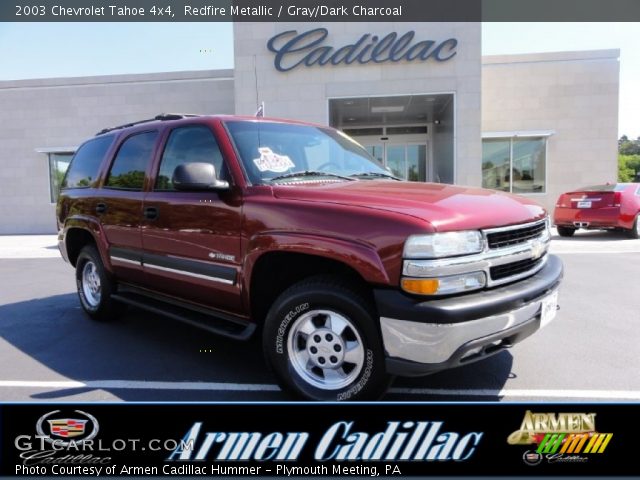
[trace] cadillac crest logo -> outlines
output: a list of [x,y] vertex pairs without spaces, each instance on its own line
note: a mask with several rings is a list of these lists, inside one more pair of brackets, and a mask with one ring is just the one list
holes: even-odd
[[36,424],[36,429],[37,433],[50,443],[55,443],[58,445],[67,446],[72,442],[78,446],[93,439],[98,434],[99,426],[97,419],[84,411],[78,410],[73,410],[73,416],[61,415],[61,410],[56,410],[46,414],[39,418]]
[[48,420],[51,432],[52,435],[64,438],[70,438],[82,435],[85,430],[85,426],[88,420],[72,419],[67,418],[61,419]]

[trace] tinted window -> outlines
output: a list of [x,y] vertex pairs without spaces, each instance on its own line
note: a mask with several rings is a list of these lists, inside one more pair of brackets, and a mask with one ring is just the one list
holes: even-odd
[[180,164],[196,162],[210,163],[214,166],[218,178],[223,179],[227,176],[224,168],[222,155],[213,133],[206,126],[198,125],[186,127],[177,128],[172,131],[166,145],[161,162],[155,188],[157,190],[174,190],[172,179],[175,168]]
[[73,153],[48,153],[49,161],[49,170],[50,188],[51,202],[54,203],[58,200],[58,194],[61,188],[66,172],[67,171],[71,160],[73,156]]
[[61,186],[63,188],[80,188],[90,186],[96,179],[100,165],[106,153],[112,142],[114,137],[112,135],[93,139],[83,144],[78,150],[72,160]]
[[106,184],[107,187],[128,189],[141,190],[143,186],[146,167],[151,158],[155,141],[158,133],[154,131],[134,135],[125,140],[118,152],[111,168]]

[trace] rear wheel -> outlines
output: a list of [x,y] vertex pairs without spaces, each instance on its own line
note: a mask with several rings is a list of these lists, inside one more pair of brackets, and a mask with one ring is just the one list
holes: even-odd
[[76,264],[76,281],[79,298],[82,306],[84,310],[91,318],[99,320],[110,320],[120,315],[124,309],[124,305],[114,300],[112,296],[116,288],[116,284],[110,277],[105,270],[100,256],[96,248],[92,245],[88,245],[83,248],[78,256]]
[[637,214],[633,225],[631,229],[632,230],[627,230],[627,233],[630,238],[636,239],[640,238],[640,214]]
[[569,237],[573,236],[576,230],[575,228],[569,227],[557,226],[557,228],[558,234],[562,237]]
[[297,396],[313,400],[329,401],[378,399],[386,390],[392,378],[385,372],[385,362],[381,339],[373,313],[366,308],[367,301],[357,290],[335,278],[323,276],[303,281],[289,288],[278,297],[268,313],[263,334],[263,346],[267,362],[275,374],[281,387]]

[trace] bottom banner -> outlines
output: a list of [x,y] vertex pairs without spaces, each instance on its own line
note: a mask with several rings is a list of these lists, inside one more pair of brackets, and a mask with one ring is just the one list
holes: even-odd
[[240,404],[6,404],[0,406],[1,445],[0,476],[255,476],[264,477],[315,476],[322,477],[375,476],[388,477],[449,475],[464,476],[491,475],[538,476],[558,475],[603,476],[640,474],[634,451],[638,446],[639,406],[634,404],[411,404],[383,403],[377,404],[244,403]]

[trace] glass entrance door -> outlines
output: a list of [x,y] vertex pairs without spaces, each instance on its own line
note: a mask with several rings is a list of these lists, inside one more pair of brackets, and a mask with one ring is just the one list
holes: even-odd
[[358,139],[372,156],[382,163],[386,167],[396,176],[403,179],[413,181],[432,181],[432,177],[429,173],[427,151],[427,144],[426,140],[421,142],[413,141],[404,141],[400,138],[389,138],[388,140],[382,141],[377,138],[377,142],[363,139]]

